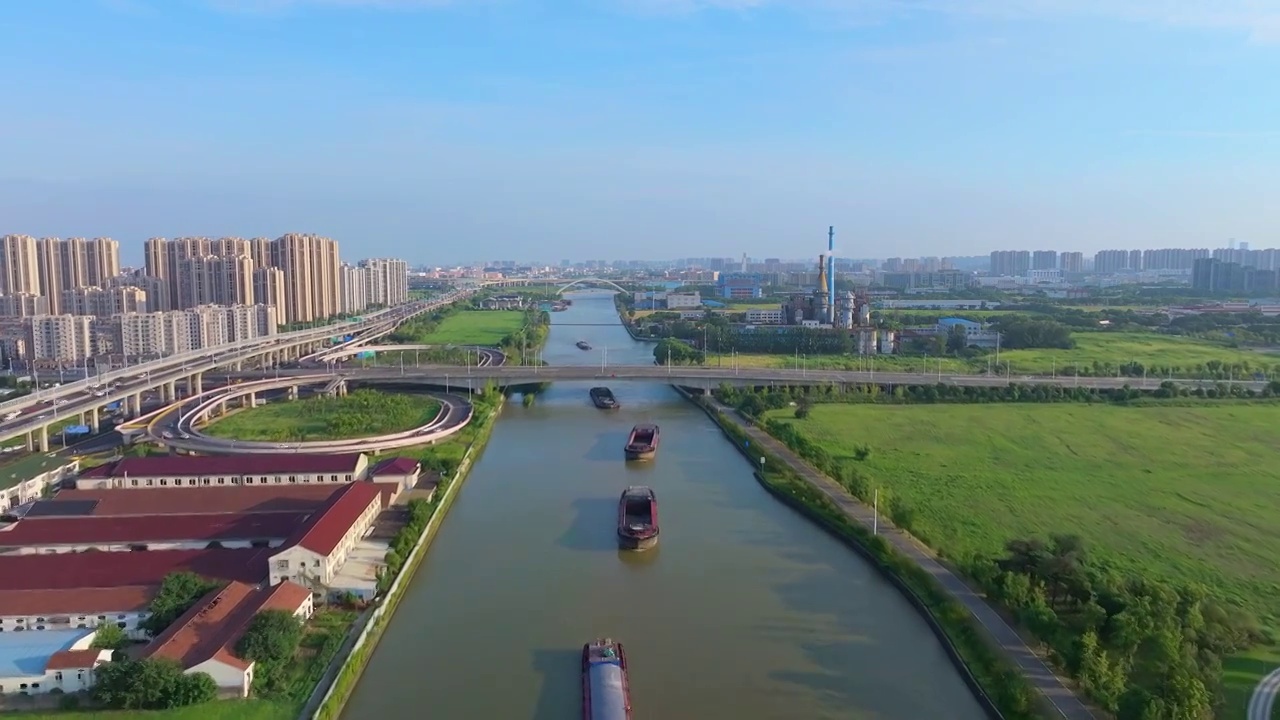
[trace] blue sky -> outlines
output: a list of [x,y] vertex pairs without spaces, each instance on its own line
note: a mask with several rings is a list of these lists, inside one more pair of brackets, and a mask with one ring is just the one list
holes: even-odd
[[1218,247],[1235,238],[1259,247],[1280,245],[1280,3],[1271,0],[548,0],[45,0],[0,3],[0,98],[0,233],[114,236],[135,262],[147,236],[327,234],[341,241],[345,258],[396,254],[413,262],[708,255],[809,256],[825,248],[826,226],[835,224],[840,254],[859,257],[978,254],[1005,248]]

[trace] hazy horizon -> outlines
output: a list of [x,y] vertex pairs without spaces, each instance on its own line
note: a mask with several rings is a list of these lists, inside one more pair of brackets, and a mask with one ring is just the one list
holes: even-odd
[[125,262],[137,264],[149,236],[324,234],[340,241],[345,259],[396,255],[416,264],[488,259],[530,260],[706,257],[808,257],[826,249],[826,226],[835,224],[840,257],[969,256],[1001,249],[1095,250],[1280,245],[1280,95],[1264,90],[1280,72],[1280,12],[1249,1],[1132,0],[1119,7],[1094,0],[916,0],[561,0],[70,0],[2,6],[2,89],[11,109],[0,122],[0,234],[111,236],[121,241]]

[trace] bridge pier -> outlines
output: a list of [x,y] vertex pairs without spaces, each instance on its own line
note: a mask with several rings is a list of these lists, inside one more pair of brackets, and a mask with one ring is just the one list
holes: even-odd
[[251,408],[256,407],[256,392],[252,392],[245,395],[241,396],[241,408]]
[[194,396],[203,393],[203,373],[195,373],[187,378],[187,393],[188,397]]
[[98,407],[95,407],[89,410],[89,422],[88,424],[94,434],[100,432],[100,412]]
[[293,385],[288,387],[288,399],[291,401],[297,401],[299,393],[298,386]]
[[135,418],[141,416],[142,412],[142,406],[141,393],[136,393],[127,397],[127,411],[130,416]]
[[49,443],[48,426],[46,425],[40,428],[37,440],[39,452],[45,453],[49,452]]

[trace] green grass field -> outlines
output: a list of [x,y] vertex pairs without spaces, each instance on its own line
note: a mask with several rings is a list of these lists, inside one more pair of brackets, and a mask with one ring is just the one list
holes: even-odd
[[987,405],[816,405],[806,420],[796,420],[786,409],[769,415],[796,424],[837,458],[851,458],[856,444],[870,445],[872,456],[857,465],[877,485],[910,505],[920,537],[952,557],[999,554],[1007,539],[1067,531],[1083,536],[1097,558],[1134,572],[1185,582],[1200,582],[1221,598],[1268,618],[1280,614],[1280,578],[1273,559],[1280,555],[1280,529],[1275,508],[1280,505],[1280,468],[1274,464],[1275,428],[1280,419],[1280,406],[1236,404],[1193,407],[1122,407],[1078,404],[1042,405],[991,404]]
[[489,311],[473,310],[465,310],[446,317],[435,331],[418,337],[415,341],[421,344],[448,345],[478,345],[491,346],[496,345],[506,336],[519,330],[523,326],[524,316],[522,312],[498,310]]
[[[1178,367],[1178,377],[1197,377],[1196,367],[1212,361],[1241,364],[1270,374],[1280,368],[1280,354],[1229,348],[1198,339],[1138,332],[1126,333],[1081,332],[1073,335],[1077,346],[1070,350],[1042,349],[1001,351],[998,365],[1000,374],[1032,375],[1070,372],[1072,365],[1092,373],[1094,361],[1113,368],[1131,361],[1147,366]],[[993,353],[980,358],[962,359],[947,357],[942,359],[942,373],[947,374],[983,373],[990,367],[994,374],[997,365]],[[811,369],[865,370],[870,367],[868,360],[854,356],[824,356],[805,357],[802,364]],[[920,372],[926,363],[921,356],[895,356],[877,355],[874,360],[875,370],[907,372]],[[795,368],[798,362],[794,355],[743,354],[738,356],[741,367]],[[938,358],[930,358],[927,371],[938,372]],[[715,362],[714,352],[709,362]]]
[[[239,411],[215,421],[204,429],[207,434],[220,438],[260,441],[311,441],[348,439],[401,432],[426,424],[436,417],[440,409],[439,402],[425,395],[396,394],[393,402],[387,394],[361,391],[341,398],[317,397],[291,401],[280,399],[263,406]],[[366,401],[383,395],[389,412],[380,413],[370,409]]]
[[[1275,428],[1280,421],[1280,407],[1258,403],[1192,407],[1126,407],[1081,404],[853,405],[818,405],[801,421],[789,410],[771,411],[768,416],[795,424],[838,459],[852,464],[855,445],[868,444],[872,455],[857,466],[886,497],[900,498],[913,508],[915,535],[951,558],[1000,554],[1007,539],[1060,532],[1081,535],[1095,558],[1140,575],[1177,582],[1200,582],[1213,596],[1254,613],[1270,628],[1280,615],[1280,577],[1274,561],[1280,553],[1280,529],[1275,508],[1280,507],[1280,468],[1274,464]],[[1280,665],[1280,648],[1262,647],[1224,660],[1226,718],[1243,718],[1249,696],[1263,675]]]

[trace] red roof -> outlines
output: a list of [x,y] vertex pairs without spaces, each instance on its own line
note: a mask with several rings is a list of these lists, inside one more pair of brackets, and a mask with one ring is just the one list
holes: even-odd
[[407,475],[416,474],[420,471],[421,463],[417,460],[405,457],[396,457],[384,461],[380,463],[372,470],[372,476],[393,474],[398,475]]
[[83,650],[61,650],[52,654],[46,663],[46,671],[74,669],[87,669],[95,667],[102,658],[104,650],[98,649],[85,649]]
[[161,657],[175,660],[187,669],[213,658],[244,671],[252,664],[234,656],[234,647],[256,613],[268,609],[282,609],[295,613],[310,596],[310,591],[294,583],[287,581],[272,587],[260,588],[244,583],[233,582],[221,589],[213,591],[199,601],[144,649],[146,657]]
[[[53,499],[36,503],[48,516],[57,512],[59,506],[74,502],[93,503],[90,516],[109,516],[228,513],[311,512],[320,507],[341,486],[313,484],[283,484],[279,485],[164,488],[142,488],[59,491]],[[67,513],[75,514],[73,507],[67,505]]]
[[276,550],[266,548],[239,549],[157,550],[112,553],[108,556],[100,552],[41,554],[0,554],[0,575],[5,590],[48,590],[160,585],[166,575],[174,572],[189,571],[215,580],[236,580],[253,583],[265,580],[268,574],[267,558]]
[[325,506],[311,515],[303,526],[299,528],[285,543],[286,548],[297,545],[323,556],[329,556],[362,513],[377,499],[380,505],[386,504],[378,484],[370,482],[356,482],[347,485],[333,495]]
[[215,456],[194,456],[186,455],[131,457],[86,470],[78,477],[98,479],[132,477],[195,477],[303,473],[353,473],[362,454],[302,454],[282,453]]
[[137,612],[147,608],[158,590],[158,586],[128,586],[130,587],[61,589],[47,590],[0,590],[0,616],[71,616],[71,620],[77,621],[78,616],[94,616],[105,613]]
[[150,517],[99,517],[25,518],[0,529],[0,547],[59,545],[78,545],[189,541],[194,542],[277,539],[288,538],[306,520],[307,514],[268,513],[251,515],[173,515]]

